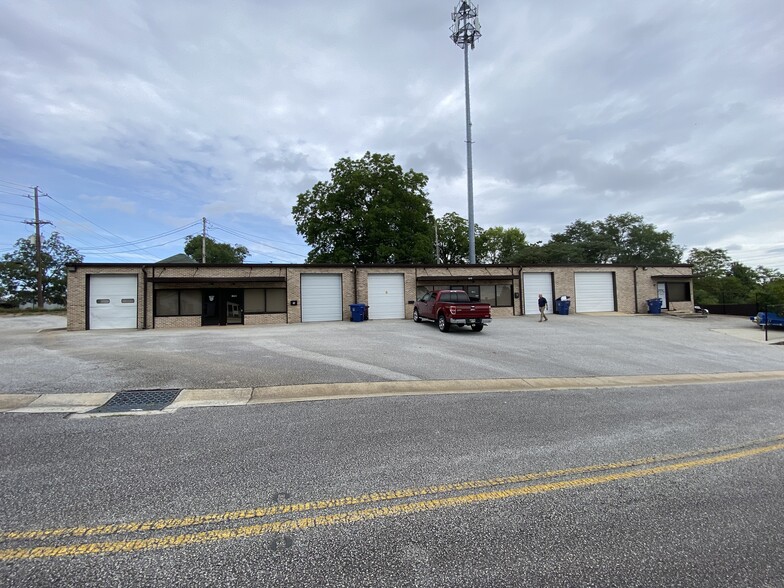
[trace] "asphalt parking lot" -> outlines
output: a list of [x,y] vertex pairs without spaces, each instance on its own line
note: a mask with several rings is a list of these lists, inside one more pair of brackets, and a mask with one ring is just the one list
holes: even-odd
[[[0,364],[4,375],[0,384],[0,393],[84,393],[156,388],[228,388],[328,383],[562,377],[667,374],[699,374],[780,370],[783,347],[764,342],[764,333],[745,318],[711,316],[704,319],[679,319],[665,316],[608,314],[555,316],[541,325],[534,316],[497,319],[480,334],[464,328],[441,334],[432,322],[417,324],[412,321],[381,321],[297,324],[260,327],[215,327],[195,329],[97,331],[67,332],[63,316],[0,317]],[[770,332],[769,341],[784,340],[781,332]]]

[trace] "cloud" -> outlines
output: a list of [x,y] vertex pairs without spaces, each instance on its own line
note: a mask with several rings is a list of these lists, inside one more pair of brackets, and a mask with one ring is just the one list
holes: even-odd
[[[448,39],[451,6],[405,0],[393,3],[291,1],[283,3],[125,0],[94,5],[39,0],[0,6],[0,178],[42,184],[103,225],[123,222],[138,238],[165,231],[164,219],[200,218],[205,215],[297,243],[290,212],[298,194],[327,177],[337,159],[370,151],[394,154],[398,163],[429,175],[429,193],[438,215],[453,210],[466,217],[463,53]],[[780,72],[784,69],[784,14],[775,0],[703,5],[664,0],[656,3],[598,2],[523,3],[501,0],[479,6],[484,35],[470,55],[476,219],[482,226],[513,225],[544,240],[578,218],[593,220],[629,210],[674,233],[676,241],[688,247],[738,245],[737,254],[784,269],[784,261],[775,244],[784,242],[784,228],[774,221],[784,213],[784,110],[781,106]],[[106,193],[135,206],[113,216],[104,206]]]

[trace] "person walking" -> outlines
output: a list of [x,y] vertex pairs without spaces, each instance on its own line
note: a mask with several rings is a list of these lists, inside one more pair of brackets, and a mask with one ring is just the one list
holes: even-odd
[[540,293],[538,296],[538,305],[540,313],[540,317],[539,322],[546,321],[548,320],[546,316],[545,311],[549,308],[548,303],[546,298]]

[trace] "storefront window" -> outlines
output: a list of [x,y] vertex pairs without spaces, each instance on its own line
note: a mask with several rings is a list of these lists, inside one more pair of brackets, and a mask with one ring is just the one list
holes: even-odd
[[202,294],[201,290],[180,290],[180,305],[179,314],[182,315],[198,316],[202,314]]
[[496,306],[496,296],[495,285],[481,285],[480,288],[480,302]]
[[158,290],[156,293],[156,316],[178,316],[179,306],[178,299],[179,291],[177,290]]
[[244,291],[245,295],[245,313],[278,313],[287,311],[286,298],[286,290],[283,288],[271,288],[267,289],[247,289]]
[[267,289],[266,293],[267,299],[267,313],[283,313],[287,312],[286,295],[286,290],[282,288],[276,289]]
[[266,302],[265,289],[246,289],[244,292],[244,305],[246,313],[264,313],[266,308]]
[[496,285],[496,302],[495,306],[501,307],[504,306],[512,306],[512,289],[511,285]]

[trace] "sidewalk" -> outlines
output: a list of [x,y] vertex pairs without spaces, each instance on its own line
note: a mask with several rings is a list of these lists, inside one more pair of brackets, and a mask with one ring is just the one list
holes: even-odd
[[207,389],[183,389],[169,405],[159,410],[138,409],[127,412],[89,413],[110,400],[116,393],[50,394],[0,394],[0,413],[65,413],[84,418],[169,413],[184,408],[214,407],[379,397],[442,394],[464,394],[514,392],[533,392],[550,390],[623,387],[670,386],[762,381],[784,379],[784,370],[759,372],[731,372],[708,374],[673,374],[634,376],[605,376],[553,378],[524,378],[481,380],[419,380],[359,383],[317,384],[247,388]]

